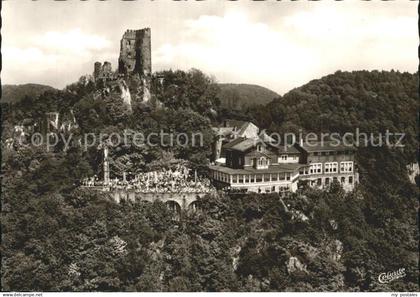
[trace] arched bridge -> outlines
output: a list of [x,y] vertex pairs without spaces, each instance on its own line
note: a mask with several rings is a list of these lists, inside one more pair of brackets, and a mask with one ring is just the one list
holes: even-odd
[[122,189],[114,189],[110,191],[110,193],[112,198],[118,203],[123,200],[135,202],[136,201],[146,201],[153,202],[157,200],[166,203],[169,207],[175,211],[186,210],[195,210],[197,206],[197,199],[205,196],[209,192],[189,192],[173,193],[143,192],[139,192],[134,190]]

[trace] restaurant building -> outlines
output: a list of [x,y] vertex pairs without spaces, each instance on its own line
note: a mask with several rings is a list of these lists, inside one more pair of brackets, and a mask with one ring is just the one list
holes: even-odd
[[269,193],[274,192],[284,193],[297,191],[299,185],[306,184],[313,187],[326,188],[335,181],[339,182],[346,191],[351,191],[359,180],[356,172],[354,158],[355,148],[351,146],[344,146],[329,142],[303,144],[302,142],[287,146],[281,145],[275,145],[272,139],[263,131],[256,136],[249,137],[237,137],[222,146],[225,158],[222,162],[216,162],[209,166],[210,177],[217,188],[227,190],[235,190],[245,192]]

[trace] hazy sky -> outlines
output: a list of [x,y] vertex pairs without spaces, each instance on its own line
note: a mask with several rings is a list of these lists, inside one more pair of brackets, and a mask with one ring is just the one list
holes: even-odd
[[153,70],[198,68],[209,74],[214,75],[219,82],[250,83],[262,85],[282,94],[309,81],[340,70],[358,70],[363,69],[394,70],[416,72],[418,64],[417,1],[402,0],[396,1],[375,1],[347,0],[339,2],[328,0],[314,2],[306,1],[273,1],[255,2],[244,0],[234,2],[222,0],[190,1],[157,0],[153,1],[64,1],[44,1],[9,0],[2,3],[2,44],[3,66],[1,77],[3,84],[39,83],[61,88],[78,79],[81,75],[93,72],[93,62],[109,60],[115,70],[119,53],[119,42],[125,29],[152,28],[152,56]]

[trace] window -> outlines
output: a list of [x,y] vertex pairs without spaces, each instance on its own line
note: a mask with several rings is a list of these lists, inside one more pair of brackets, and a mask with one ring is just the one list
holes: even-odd
[[261,182],[262,180],[262,175],[261,174],[257,174],[256,177],[256,182]]
[[271,177],[272,182],[273,181],[277,181],[278,179],[278,178],[277,174],[272,174]]
[[338,170],[338,163],[336,162],[329,162],[324,164],[324,169],[325,173],[336,173]]
[[320,186],[321,186],[322,182],[322,180],[323,179],[319,178],[317,180],[317,185]]
[[264,174],[264,181],[270,181],[270,174]]
[[285,192],[289,191],[289,187],[285,186],[280,186],[279,188],[279,192]]
[[341,177],[341,183],[345,183],[345,177]]
[[257,150],[258,152],[262,152],[263,148],[262,150],[262,145],[260,144],[257,145]]
[[261,168],[268,168],[269,163],[269,159],[268,161],[265,157],[262,157],[258,159],[258,166],[256,167]]
[[279,174],[280,180],[285,180],[285,174],[284,173],[281,173]]
[[286,173],[286,180],[290,180],[290,173]]
[[233,175],[232,178],[232,183],[236,183],[237,181],[237,175]]
[[249,175],[245,175],[245,182],[248,183],[249,183],[250,178]]
[[349,184],[352,184],[353,182],[353,176],[349,176]]
[[239,175],[239,183],[243,183],[244,179],[243,180],[243,175]]
[[309,170],[310,174],[318,174],[322,173],[322,163],[313,163],[312,165],[311,163]]
[[341,162],[340,165],[340,172],[345,173],[353,172],[353,161],[347,161],[345,162]]
[[330,181],[330,179],[329,178],[325,178],[325,184],[328,185]]
[[281,160],[286,161],[287,159],[287,155],[281,155]]

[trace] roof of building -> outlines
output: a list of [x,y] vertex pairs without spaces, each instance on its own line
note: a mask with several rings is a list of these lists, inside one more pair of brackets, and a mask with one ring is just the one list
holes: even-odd
[[309,152],[316,152],[335,151],[352,150],[356,150],[356,148],[351,144],[352,145],[348,144],[347,145],[341,142],[331,141],[327,141],[323,142],[304,142],[303,145],[298,145],[301,147],[306,151]]
[[212,129],[216,134],[217,135],[223,136],[227,136],[231,134],[232,132],[233,134],[234,128],[232,127],[213,127]]
[[289,163],[287,164],[281,164],[271,165],[266,169],[258,169],[251,167],[243,169],[234,169],[229,167],[218,165],[210,165],[209,167],[210,169],[219,171],[228,174],[260,174],[273,173],[290,172],[294,172],[300,168],[306,166],[303,164],[293,163]]
[[276,141],[276,140],[272,138],[272,137],[267,134],[265,129],[264,129],[259,133],[258,137],[263,141],[266,142],[275,143]]
[[244,152],[253,147],[258,143],[262,143],[262,141],[258,138],[248,138],[240,137],[228,143],[223,146],[224,149],[236,150],[237,151]]
[[277,145],[276,148],[278,149],[278,153],[281,154],[300,154],[300,152],[295,146],[291,145],[286,145],[288,144],[283,145],[279,144],[281,145]]
[[242,137],[239,137],[223,145],[224,150],[225,149],[229,149],[239,143],[243,141],[244,140],[246,139]]
[[263,152],[260,152],[256,150],[252,152],[248,155],[254,157],[265,157],[270,158],[269,154],[267,154]]
[[[247,135],[245,135],[248,129],[251,128],[257,131],[260,129],[254,124],[250,122],[245,122],[241,127],[238,133],[238,134],[240,137],[244,137]],[[257,136],[256,134],[255,136]]]
[[[217,127],[213,127],[212,130],[217,134],[215,135],[224,136],[234,135],[237,137],[249,137],[250,131],[253,137],[257,137],[257,132],[258,132],[259,128],[254,124],[251,122],[242,121],[238,120],[226,120],[224,124],[224,125]],[[254,131],[258,131],[256,132],[252,132]]]

